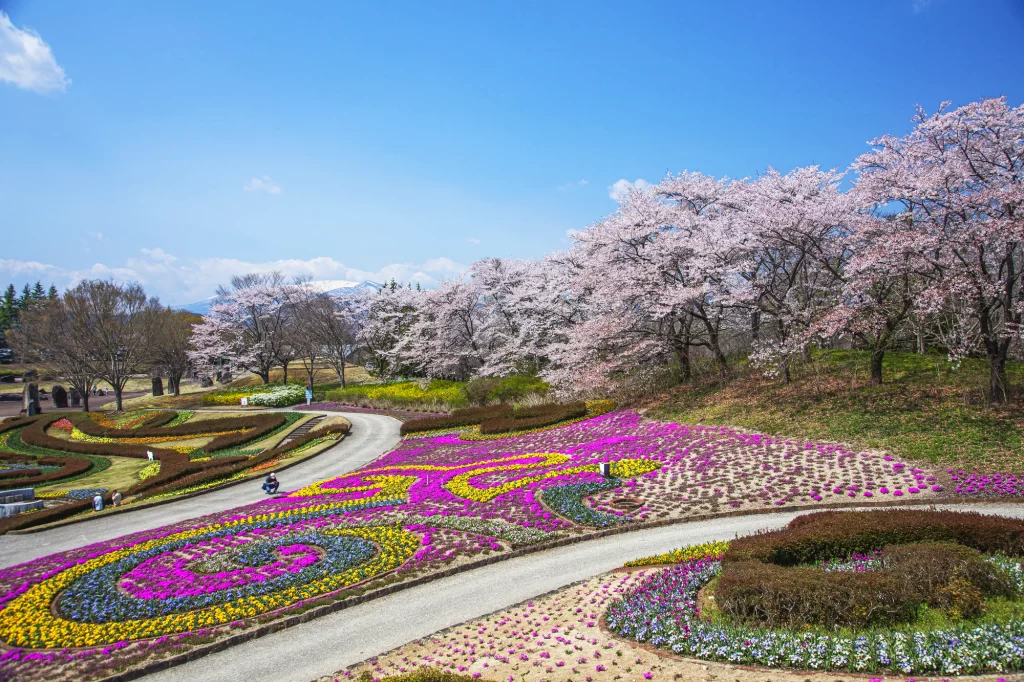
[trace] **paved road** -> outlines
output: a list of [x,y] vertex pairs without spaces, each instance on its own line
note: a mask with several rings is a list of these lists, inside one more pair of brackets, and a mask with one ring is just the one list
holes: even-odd
[[[265,499],[259,483],[254,481],[233,486],[181,501],[120,514],[104,516],[91,520],[26,535],[7,535],[0,537],[0,569],[50,554],[236,507]],[[282,490],[291,490],[359,468],[394,448],[400,440],[399,430],[400,422],[388,416],[358,413],[343,413],[352,424],[352,432],[339,444],[309,460],[281,473]],[[321,414],[341,414],[331,412]]]
[[[247,642],[229,649],[143,678],[149,682],[188,680],[192,682],[244,682],[272,679],[276,682],[307,682],[433,633],[621,566],[625,561],[695,543],[730,539],[764,528],[780,528],[802,512],[779,512],[769,514],[724,518],[637,531],[560,548],[505,561],[416,587]],[[944,506],[1024,518],[1024,505],[972,504]]]

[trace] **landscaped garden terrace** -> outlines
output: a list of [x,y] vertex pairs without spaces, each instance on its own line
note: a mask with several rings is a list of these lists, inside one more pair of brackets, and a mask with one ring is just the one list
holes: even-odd
[[46,508],[0,520],[0,533],[55,522],[91,510],[93,497],[99,493],[109,505],[114,490],[119,490],[128,504],[200,491],[251,475],[316,452],[334,442],[348,430],[347,421],[336,417],[283,444],[291,430],[315,417],[298,413],[229,414],[182,411],[155,411],[108,416],[102,413],[68,413],[9,419],[0,423],[0,491],[32,487],[37,497],[46,500]]
[[[1016,478],[980,479],[963,486],[947,471],[914,466],[880,452],[853,451],[840,445],[779,439],[722,428],[649,421],[629,410],[606,412],[607,404],[590,404],[590,416],[567,424],[482,434],[483,414],[471,425],[445,425],[446,431],[410,432],[398,448],[358,471],[292,491],[286,496],[45,557],[0,572],[0,672],[24,680],[91,679],[175,656],[236,633],[253,631],[300,612],[324,613],[344,606],[346,598],[471,566],[475,562],[575,541],[600,533],[715,514],[825,504],[931,501],[967,496],[1020,495],[1024,487]],[[848,559],[845,546],[832,551],[828,559]],[[865,552],[875,547],[851,545],[850,551]]]
[[1022,520],[955,512],[879,510],[862,512],[822,512],[796,518],[786,529],[725,542],[707,543],[631,562],[626,567],[411,643],[322,680],[428,678],[431,672],[473,679],[589,680],[596,682],[630,679],[664,680],[719,679],[759,682],[793,670],[788,679],[846,680],[824,672],[858,673],[864,680],[916,679],[1018,671],[1024,667],[1024,580]]

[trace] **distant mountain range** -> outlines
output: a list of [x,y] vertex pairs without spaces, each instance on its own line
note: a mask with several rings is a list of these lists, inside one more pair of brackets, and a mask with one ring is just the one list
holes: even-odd
[[[358,283],[342,280],[321,280],[309,282],[309,286],[320,292],[324,292],[336,296],[344,296],[354,294],[368,289],[379,290],[384,286],[379,283],[367,280]],[[214,296],[202,301],[174,306],[175,309],[182,310],[203,315],[207,314],[218,297]]]

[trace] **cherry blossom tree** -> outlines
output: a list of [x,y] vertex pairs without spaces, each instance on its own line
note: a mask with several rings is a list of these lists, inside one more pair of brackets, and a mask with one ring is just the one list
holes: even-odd
[[220,368],[223,361],[227,361],[230,366],[250,371],[259,376],[265,384],[270,382],[270,371],[288,351],[284,348],[289,344],[287,327],[288,313],[286,304],[294,286],[286,283],[280,272],[266,273],[252,273],[231,278],[231,288],[221,287],[218,291],[218,299],[200,324],[196,325],[193,332],[191,358],[197,367],[203,367],[212,372]]
[[1003,98],[974,102],[953,110],[945,103],[931,116],[918,107],[914,129],[903,137],[887,135],[872,141],[874,149],[858,158],[853,167],[860,173],[855,192],[865,201],[881,207],[897,205],[910,221],[910,227],[899,232],[905,250],[921,254],[938,275],[922,293],[921,302],[934,310],[955,306],[959,298],[976,321],[982,346],[990,366],[988,397],[997,403],[1007,399],[1006,358],[1014,338],[1019,335],[1024,311],[1024,244],[1024,105],[1012,109]]

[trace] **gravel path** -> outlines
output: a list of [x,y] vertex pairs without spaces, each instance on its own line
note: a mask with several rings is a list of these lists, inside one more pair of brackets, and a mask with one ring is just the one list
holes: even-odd
[[[501,562],[422,585],[247,642],[218,653],[142,678],[151,681],[189,680],[193,682],[247,682],[272,679],[276,682],[309,682],[422,637],[616,568],[626,561],[696,543],[729,539],[765,528],[779,528],[803,512],[780,512],[757,515],[730,517],[643,530],[585,542]],[[937,506],[1024,518],[1024,504],[958,504]]]
[[[0,569],[43,556],[209,514],[256,502],[266,498],[258,479],[180,501],[114,515],[109,515],[40,532],[20,535],[10,534],[0,537]],[[342,415],[352,423],[352,432],[337,445],[300,464],[281,472],[282,491],[292,490],[349,472],[370,462],[394,448],[400,440],[398,420],[380,415],[323,411],[323,414]]]

